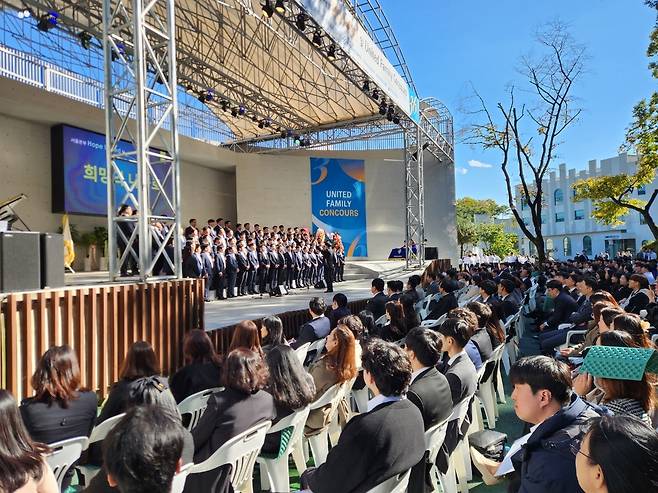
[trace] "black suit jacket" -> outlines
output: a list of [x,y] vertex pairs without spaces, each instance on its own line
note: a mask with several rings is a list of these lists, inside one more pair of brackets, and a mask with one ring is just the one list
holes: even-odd
[[491,339],[488,332],[487,332],[486,328],[478,328],[470,339],[477,348],[481,358],[483,364],[492,356],[493,350]]
[[217,387],[221,387],[221,367],[210,362],[206,363],[193,363],[185,366],[180,369],[169,378],[169,383],[170,389],[177,403],[194,394],[204,390]]
[[430,313],[426,318],[428,320],[436,320],[453,309],[458,307],[458,303],[453,293],[447,293],[439,299],[436,305]]
[[329,316],[331,329],[336,327],[339,320],[344,317],[351,315],[350,309],[346,306],[344,307],[340,307],[336,310],[332,310]]
[[202,277],[203,271],[203,261],[197,257],[193,253],[185,260],[184,264],[184,268],[187,273],[189,277],[198,278]]
[[238,268],[238,265],[237,260],[235,254],[228,254],[230,255],[226,255],[226,267],[225,269],[227,273],[232,273],[237,272]]
[[375,319],[376,320],[385,314],[385,306],[388,301],[388,297],[382,292],[379,292],[369,300],[366,306],[366,310],[372,312]]
[[649,299],[647,295],[642,291],[638,291],[635,295],[631,294],[628,299],[628,303],[625,308],[625,311],[629,313],[639,314],[641,310],[645,309],[649,303]]
[[519,310],[519,306],[516,302],[512,295],[508,295],[504,300],[500,300],[498,307],[499,318],[504,321],[512,315],[516,314]]
[[[214,394],[208,401],[208,406],[197,425],[192,432],[195,447],[194,462],[199,463],[208,458],[228,440],[250,428],[265,421],[276,419],[276,410],[273,398],[270,394],[262,390],[250,395],[228,388],[223,391]],[[184,491],[189,493],[206,492],[218,493],[233,491],[230,482],[230,466],[225,466],[217,470],[188,476]]]
[[96,394],[90,391],[80,392],[78,397],[68,402],[68,407],[64,407],[57,402],[53,403],[48,403],[31,398],[23,400],[20,407],[21,416],[33,440],[43,443],[50,444],[63,440],[80,436],[89,436],[96,420],[98,401]]
[[565,291],[561,291],[558,296],[554,300],[554,309],[547,319],[546,322],[549,329],[557,329],[560,324],[567,323],[570,315],[577,310],[578,306],[576,301]]
[[343,429],[337,445],[330,450],[326,462],[316,469],[309,469],[302,477],[303,484],[307,484],[314,493],[363,493],[391,477],[410,469],[422,459],[425,448],[422,417],[417,407],[407,399],[381,404],[371,411],[352,418]]

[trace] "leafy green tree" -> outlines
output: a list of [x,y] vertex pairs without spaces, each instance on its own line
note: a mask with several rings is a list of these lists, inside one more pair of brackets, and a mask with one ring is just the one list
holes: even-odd
[[478,224],[478,239],[484,246],[484,252],[487,254],[495,254],[502,258],[512,253],[517,251],[518,237],[512,233],[506,233],[502,224],[490,223]]
[[482,229],[483,226],[489,226],[489,224],[479,224],[475,223],[475,216],[483,214],[494,218],[509,212],[509,207],[498,204],[492,199],[488,199],[480,200],[469,197],[465,197],[457,200],[456,204],[457,226],[457,237],[460,248],[460,256],[464,256],[464,249],[466,245],[476,245],[481,241]]

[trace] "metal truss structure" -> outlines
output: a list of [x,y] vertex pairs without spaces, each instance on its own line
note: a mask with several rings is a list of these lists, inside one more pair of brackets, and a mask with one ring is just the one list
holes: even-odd
[[[137,217],[110,219],[110,259],[115,258],[119,245],[122,255],[110,266],[114,277],[131,261],[139,257],[139,278],[148,280],[159,257],[164,254],[175,275],[181,273],[179,241],[173,241],[174,249],[167,247],[178,233],[178,159],[176,121],[177,87],[181,87],[225,124],[231,137],[222,145],[237,152],[274,153],[308,149],[338,149],[353,143],[356,149],[404,149],[407,222],[407,243],[416,242],[419,255],[407,258],[408,266],[424,264],[423,153],[428,152],[442,162],[454,160],[452,117],[443,104],[433,98],[420,101],[420,122],[413,122],[391,103],[380,89],[368,83],[367,74],[306,14],[298,0],[285,0],[285,10],[262,16],[261,0],[220,0],[208,3],[183,0],[125,0],[0,0],[0,4],[19,10],[28,8],[32,17],[40,20],[52,13],[56,14],[56,31],[64,31],[70,39],[91,41],[92,50],[101,39],[104,47],[109,172],[123,194],[117,196],[110,190],[109,211],[125,200],[138,209]],[[343,0],[345,6],[351,11],[410,87],[416,89],[399,45],[378,0]],[[125,179],[118,164],[122,160],[136,163],[140,171],[136,185]],[[162,241],[153,233],[152,224],[158,220],[174,224]],[[135,143],[134,155],[121,149],[121,138]],[[392,108],[394,119],[380,110],[382,104]],[[163,154],[151,150],[157,135]],[[167,162],[172,173],[161,174]],[[156,256],[150,253],[156,244]]]

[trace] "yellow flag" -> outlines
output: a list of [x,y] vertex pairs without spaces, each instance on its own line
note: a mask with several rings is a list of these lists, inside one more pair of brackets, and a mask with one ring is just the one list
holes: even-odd
[[75,254],[74,245],[71,233],[68,214],[64,214],[62,220],[62,228],[64,244],[64,263],[65,267],[70,268],[75,258]]

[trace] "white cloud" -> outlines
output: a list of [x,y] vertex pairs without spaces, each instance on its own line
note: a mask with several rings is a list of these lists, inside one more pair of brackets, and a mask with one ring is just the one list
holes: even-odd
[[467,174],[469,170],[466,168],[460,167],[456,167],[455,170],[456,173],[459,174],[463,175]]
[[468,165],[473,168],[491,168],[494,166],[493,165],[476,160],[468,160]]

